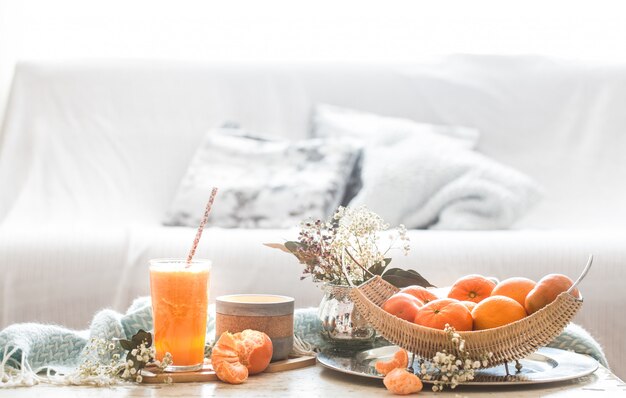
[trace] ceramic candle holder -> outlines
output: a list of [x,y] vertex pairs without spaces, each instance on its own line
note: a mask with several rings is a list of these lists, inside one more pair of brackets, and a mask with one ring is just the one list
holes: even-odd
[[293,329],[294,299],[286,296],[261,294],[236,294],[234,295],[221,296],[216,299],[216,338],[226,331],[234,333],[249,329],[257,330],[266,333],[272,341],[273,347],[273,354],[272,361],[287,359],[293,345]]

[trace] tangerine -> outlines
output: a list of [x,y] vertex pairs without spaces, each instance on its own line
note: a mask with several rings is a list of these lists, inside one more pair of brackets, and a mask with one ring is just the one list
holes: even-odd
[[515,300],[523,306],[525,305],[526,295],[536,286],[536,282],[530,279],[522,277],[513,277],[504,280],[497,284],[491,293],[491,296],[499,295],[509,297]]
[[473,302],[474,301],[469,301],[465,300],[460,302],[467,307],[470,312],[476,307],[477,303]]
[[211,361],[217,377],[221,380],[233,384],[241,384],[248,378],[249,372],[246,366],[240,362],[237,343],[231,333],[224,332],[216,343],[212,350]]
[[431,301],[420,308],[414,320],[415,323],[424,326],[443,330],[447,324],[453,327],[458,331],[471,331],[473,323],[472,315],[467,307],[456,299],[444,298]]
[[409,294],[415,297],[425,304],[431,301],[438,299],[436,295],[427,289],[421,286],[417,285],[414,285],[403,288],[399,292]]
[[261,372],[266,369],[270,362],[273,352],[273,348],[271,340],[265,333],[248,329],[241,332],[233,334],[225,331],[220,337],[213,348],[211,358],[213,367],[218,378],[223,381],[233,384],[239,384],[246,380],[249,374],[253,374]]
[[382,309],[391,314],[402,319],[412,322],[413,321],[418,310],[423,304],[420,300],[413,296],[405,293],[397,293],[393,295],[382,305]]
[[391,360],[387,361],[377,361],[375,364],[375,368],[377,372],[383,375],[386,375],[394,369],[399,368],[407,368],[408,364],[408,355],[407,350],[401,349],[396,352]]
[[474,330],[481,330],[499,327],[521,319],[526,317],[526,312],[523,306],[513,299],[505,296],[491,296],[478,303],[472,312],[474,324]]
[[383,381],[384,384],[387,389],[394,394],[401,395],[406,395],[422,391],[423,385],[419,377],[403,368],[396,368],[386,375]]
[[462,301],[472,301],[477,303],[489,296],[496,285],[493,281],[480,275],[473,274],[465,276],[457,280],[452,286],[448,294],[448,298],[456,299]]
[[[532,314],[542,308],[554,301],[560,293],[567,291],[573,284],[572,280],[567,276],[560,274],[550,274],[543,277],[527,295],[524,305],[528,314]],[[578,289],[574,289],[572,293],[575,297],[579,297],[579,293]]]

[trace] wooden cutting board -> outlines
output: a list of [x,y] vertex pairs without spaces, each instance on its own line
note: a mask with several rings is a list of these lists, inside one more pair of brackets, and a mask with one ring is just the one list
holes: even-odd
[[[171,383],[205,382],[218,380],[218,379],[210,363],[206,363],[202,370],[187,372],[172,372],[152,373],[149,369],[142,371],[142,383],[152,384],[165,383],[168,377],[171,378]],[[267,373],[273,373],[297,369],[315,365],[316,360],[314,356],[306,356],[302,357],[296,357],[271,363],[264,372]]]

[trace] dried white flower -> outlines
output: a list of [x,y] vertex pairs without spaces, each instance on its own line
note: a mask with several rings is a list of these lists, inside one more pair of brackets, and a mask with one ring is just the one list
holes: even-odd
[[[348,285],[348,278],[355,283],[359,283],[369,278],[367,270],[376,265],[384,264],[389,250],[401,249],[407,254],[409,247],[406,229],[402,224],[392,231],[381,217],[364,206],[354,207],[339,207],[330,220],[326,222],[319,220],[306,220],[302,222],[296,249],[290,251],[305,265],[302,278],[310,276],[316,281],[322,281]],[[317,258],[316,262],[305,261],[311,258]],[[399,240],[400,244],[396,245]]]
[[449,353],[445,350],[436,353],[431,360],[420,365],[421,376],[423,380],[430,380],[434,382],[433,391],[442,391],[446,385],[453,389],[462,383],[473,379],[476,370],[483,366],[487,367],[489,363],[488,358],[492,357],[493,353],[487,353],[481,356],[480,360],[471,358],[469,353],[465,351],[465,340],[450,326],[446,325],[445,331],[453,345],[456,347],[456,354]]

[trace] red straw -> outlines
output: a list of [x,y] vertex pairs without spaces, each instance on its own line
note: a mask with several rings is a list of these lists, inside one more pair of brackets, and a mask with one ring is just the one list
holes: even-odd
[[209,215],[216,195],[218,190],[216,187],[213,187],[211,193],[210,197],[206,206],[205,212],[197,231],[192,248],[191,249],[187,258],[187,263],[186,267],[190,266],[198,245],[204,228],[208,220]]

